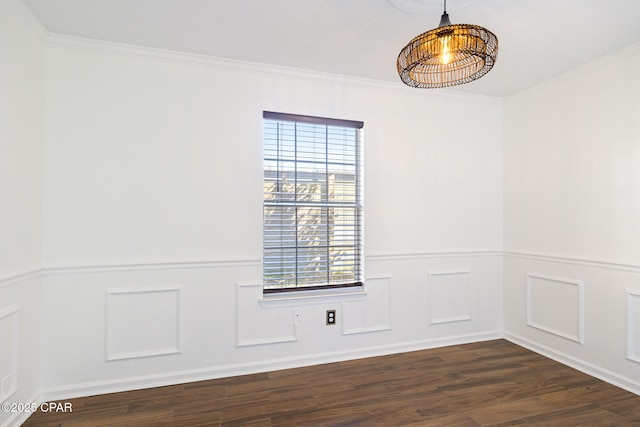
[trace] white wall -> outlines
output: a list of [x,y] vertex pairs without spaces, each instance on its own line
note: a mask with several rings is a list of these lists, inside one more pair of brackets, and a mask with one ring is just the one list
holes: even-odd
[[[44,208],[43,260],[46,274],[43,289],[43,386],[46,397],[63,397],[205,378],[499,337],[501,332],[502,211],[502,103],[496,99],[411,90],[399,84],[385,84],[298,71],[120,47],[56,36],[46,50]],[[361,120],[365,122],[365,212],[366,294],[267,302],[261,300],[262,110]],[[338,326],[325,326],[323,316],[329,307],[338,310]]]
[[[31,402],[36,396],[39,388],[40,324],[40,279],[42,224],[43,98],[43,48],[41,42],[15,16],[16,10],[3,1],[0,5],[0,95],[0,402]],[[0,411],[0,425],[20,418],[23,414]]]
[[506,100],[504,108],[504,248],[506,252],[504,279],[504,326],[506,336],[530,347],[640,394],[640,220],[640,83],[635,72],[640,65],[640,45],[636,45]]

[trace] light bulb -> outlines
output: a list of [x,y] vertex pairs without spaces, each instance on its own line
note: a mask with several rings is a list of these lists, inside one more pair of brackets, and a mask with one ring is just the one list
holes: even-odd
[[451,38],[447,36],[441,38],[442,44],[442,48],[440,58],[440,62],[445,65],[446,65],[451,62],[451,53],[449,45],[450,39]]

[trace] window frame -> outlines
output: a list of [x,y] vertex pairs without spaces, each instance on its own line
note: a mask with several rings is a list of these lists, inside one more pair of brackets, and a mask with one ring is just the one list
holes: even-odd
[[[364,122],[359,121],[267,111],[263,111],[263,278],[263,295],[297,292],[332,290],[364,290],[364,249],[363,224],[364,220],[363,157],[363,134]],[[352,207],[348,208],[354,210],[355,218],[352,224],[354,235],[352,248],[354,252],[354,281],[343,283],[328,283],[313,285],[299,285],[274,288],[267,288],[265,261],[267,249],[266,232],[266,210],[268,206],[276,206],[275,202],[267,203],[266,194],[264,189],[267,157],[264,152],[266,145],[266,140],[264,131],[267,120],[271,120],[324,126],[331,127],[351,128],[355,130],[354,166],[355,170],[354,175],[355,200]],[[299,272],[297,264],[298,234],[296,227],[295,241],[296,251],[296,265],[295,269],[296,281]],[[296,147],[293,162],[296,166],[300,163]],[[331,262],[328,258],[325,263],[327,272],[330,271]],[[329,208],[331,202],[325,201],[324,208]],[[324,164],[329,165],[329,160],[325,157]],[[329,138],[325,137],[325,145],[329,143]],[[296,187],[293,195],[298,195]],[[293,204],[297,206],[297,198]],[[280,160],[279,153],[276,158]]]

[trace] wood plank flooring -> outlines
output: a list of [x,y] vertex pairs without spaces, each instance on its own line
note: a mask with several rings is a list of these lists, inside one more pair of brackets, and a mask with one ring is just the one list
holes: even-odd
[[484,342],[308,367],[69,400],[73,405],[73,413],[36,413],[27,420],[24,427],[57,426],[62,427],[165,426],[521,426],[640,426],[640,397],[503,340]]

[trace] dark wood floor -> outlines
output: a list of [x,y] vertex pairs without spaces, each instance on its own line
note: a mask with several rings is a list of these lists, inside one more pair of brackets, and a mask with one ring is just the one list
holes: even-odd
[[27,427],[48,426],[137,426],[407,426],[640,426],[640,397],[529,351],[504,340],[491,341],[308,367],[69,400],[73,406],[73,412],[64,414],[36,413],[23,425]]

